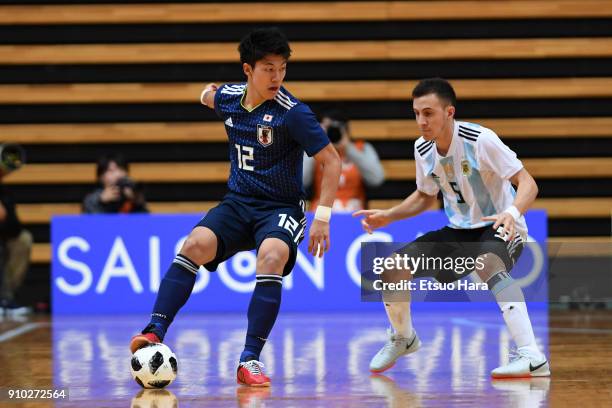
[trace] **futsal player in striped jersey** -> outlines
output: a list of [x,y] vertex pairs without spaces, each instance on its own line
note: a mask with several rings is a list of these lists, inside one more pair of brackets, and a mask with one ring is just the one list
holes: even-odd
[[270,378],[265,375],[259,356],[275,322],[280,306],[283,277],[290,273],[296,261],[297,249],[305,234],[304,197],[302,182],[302,163],[304,151],[324,169],[321,199],[309,232],[309,252],[320,257],[328,250],[330,239],[329,224],[332,204],[337,190],[341,167],[339,156],[309,107],[292,96],[282,85],[291,51],[287,39],[277,28],[266,28],[253,31],[243,38],[238,48],[246,82],[241,84],[207,85],[201,95],[201,103],[214,111],[224,123],[228,137],[231,168],[228,183],[229,191],[220,204],[211,210],[193,229],[162,280],[149,324],[131,341],[130,348],[132,352],[151,343],[161,342],[176,314],[189,298],[200,264],[210,271],[239,251],[257,249],[256,284],[248,309],[248,325],[244,349],[238,361],[237,383],[250,386],[270,386]]
[[[521,288],[509,273],[520,255],[527,236],[527,226],[523,215],[533,203],[538,192],[536,183],[514,152],[507,147],[493,131],[479,125],[455,120],[456,94],[450,83],[440,78],[422,80],[413,90],[413,109],[422,135],[415,143],[416,182],[417,190],[395,207],[384,210],[377,209],[356,211],[353,215],[362,217],[363,228],[369,232],[395,221],[415,216],[435,204],[438,192],[442,192],[445,212],[449,220],[448,226],[421,236],[399,252],[412,257],[433,257],[464,256],[479,257],[482,267],[475,270],[496,298],[508,330],[517,348],[517,357],[508,364],[494,369],[491,373],[493,377],[523,377],[550,376],[548,361],[537,345]],[[410,292],[406,291],[401,293],[383,293],[384,305],[393,330],[388,341],[371,360],[370,369],[374,372],[382,372],[391,367],[399,357],[417,351],[420,341],[412,325],[410,309]],[[383,280],[391,282],[431,275],[441,282],[453,282],[464,276],[454,271],[441,270],[402,271],[394,270],[383,273]]]

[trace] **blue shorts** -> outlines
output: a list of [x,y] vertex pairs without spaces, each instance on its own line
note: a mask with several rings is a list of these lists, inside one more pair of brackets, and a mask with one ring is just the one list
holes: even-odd
[[228,259],[238,252],[257,249],[266,238],[274,237],[284,241],[288,246],[290,250],[289,258],[283,272],[283,276],[289,275],[296,261],[298,246],[305,236],[306,222],[303,201],[298,205],[250,197],[231,192],[230,191],[219,205],[211,209],[197,225],[209,228],[215,233],[218,242],[216,256],[212,261],[204,265],[207,270],[215,271],[220,263]]

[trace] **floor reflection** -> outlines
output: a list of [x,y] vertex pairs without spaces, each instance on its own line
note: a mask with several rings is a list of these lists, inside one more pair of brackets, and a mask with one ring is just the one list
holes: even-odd
[[130,408],[178,408],[178,399],[171,391],[163,389],[161,390],[147,389],[145,390],[141,390],[133,399],[132,397]]
[[[177,380],[166,390],[143,390],[131,379],[127,344],[133,332],[142,325],[142,317],[71,317],[55,318],[53,323],[54,375],[56,387],[69,387],[71,404],[86,406],[109,406],[155,407],[198,406],[282,407],[379,406],[442,406],[454,403],[485,406],[496,405],[526,407],[546,405],[548,383],[541,379],[526,381],[491,381],[489,371],[507,361],[511,343],[496,306],[483,304],[477,309],[472,306],[462,310],[460,303],[444,309],[429,310],[422,306],[414,314],[415,326],[423,343],[421,351],[402,359],[384,375],[372,376],[368,370],[369,360],[385,341],[387,324],[385,312],[361,314],[281,314],[261,357],[273,382],[271,389],[253,389],[237,386],[235,382],[236,361],[242,347],[246,326],[245,315],[228,314],[212,316],[196,315],[179,317],[165,340],[180,360]],[[532,308],[531,313],[538,341],[545,351],[548,343],[547,310]]]

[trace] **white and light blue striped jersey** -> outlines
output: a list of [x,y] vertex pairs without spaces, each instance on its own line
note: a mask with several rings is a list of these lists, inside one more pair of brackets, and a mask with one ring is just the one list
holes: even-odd
[[[473,123],[455,121],[451,144],[445,157],[438,153],[434,141],[427,141],[421,136],[415,143],[416,182],[418,190],[429,195],[435,195],[442,190],[445,211],[450,221],[449,227],[461,229],[473,229],[493,224],[482,220],[482,217],[496,214],[502,212],[514,203],[515,191],[509,179],[524,167],[513,151],[505,145],[492,130]],[[524,239],[527,235],[527,227],[524,217],[522,216],[516,223],[517,230]]]

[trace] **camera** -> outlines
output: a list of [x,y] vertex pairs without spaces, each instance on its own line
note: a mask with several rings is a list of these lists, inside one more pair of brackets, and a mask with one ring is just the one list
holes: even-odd
[[25,151],[20,145],[12,143],[6,143],[4,144],[0,144],[0,172],[6,175],[20,168],[25,162]]
[[123,177],[118,180],[116,184],[119,189],[122,190],[126,188],[129,188],[135,191],[136,185],[135,181],[128,177]]
[[[138,186],[135,181],[130,178],[126,176],[121,178],[116,182],[116,186],[120,189],[120,198],[121,202],[125,202],[127,200],[133,200],[134,198],[133,194],[139,193]],[[130,194],[126,192],[126,188],[132,190],[132,193]]]
[[327,135],[331,143],[334,144],[338,143],[341,140],[342,136],[343,128],[344,126],[340,123],[335,121],[329,125],[327,129]]

